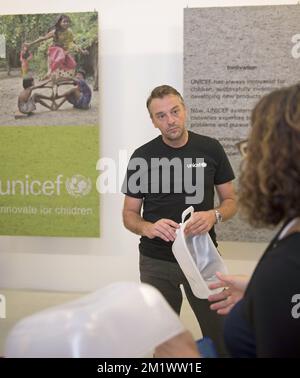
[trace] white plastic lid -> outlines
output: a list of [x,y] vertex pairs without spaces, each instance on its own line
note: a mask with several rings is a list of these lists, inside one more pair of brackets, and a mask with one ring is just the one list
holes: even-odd
[[125,358],[144,357],[156,347],[163,342],[182,332],[184,328],[177,315],[171,308],[158,290],[149,285],[132,282],[118,282],[72,302],[45,310],[22,320],[14,327],[8,336],[5,348],[5,357],[88,357],[95,358],[106,357]]

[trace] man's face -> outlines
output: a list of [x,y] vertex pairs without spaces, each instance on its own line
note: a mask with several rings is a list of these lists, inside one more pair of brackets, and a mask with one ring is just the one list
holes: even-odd
[[160,99],[160,98],[153,99],[150,104],[149,109],[154,126],[159,129],[162,135],[163,139],[166,144],[173,145],[175,146],[185,141],[187,131],[185,127],[186,117],[186,110],[179,97],[175,95],[168,95]]

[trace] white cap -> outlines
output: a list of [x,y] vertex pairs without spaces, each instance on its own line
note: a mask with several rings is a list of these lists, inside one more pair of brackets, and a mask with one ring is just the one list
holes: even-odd
[[157,289],[149,285],[132,282],[117,282],[72,302],[45,310],[22,320],[12,329],[6,341],[5,352],[5,357],[86,357],[97,358],[104,357],[127,358],[144,357],[158,345],[183,332],[184,328],[178,317]]

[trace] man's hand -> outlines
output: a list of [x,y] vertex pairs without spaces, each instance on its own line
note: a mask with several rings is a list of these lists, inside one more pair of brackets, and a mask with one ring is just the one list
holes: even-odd
[[170,219],[161,219],[154,223],[147,222],[144,229],[143,234],[144,235],[151,239],[158,237],[167,242],[172,241],[174,241],[176,237],[176,229],[180,228],[179,224]]
[[184,231],[186,236],[193,235],[195,235],[207,232],[212,228],[215,223],[216,219],[214,210],[210,210],[208,211],[204,211],[194,212],[191,216],[186,226]]

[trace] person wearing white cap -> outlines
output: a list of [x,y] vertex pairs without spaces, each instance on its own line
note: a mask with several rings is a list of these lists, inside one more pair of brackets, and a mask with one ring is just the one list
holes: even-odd
[[145,357],[154,351],[157,346],[156,357],[199,357],[199,353],[192,337],[182,324],[177,315],[171,308],[158,290],[149,285],[132,282],[117,282],[96,291],[77,300],[58,306],[50,308],[25,318],[17,323],[8,335],[5,346],[5,357],[12,358],[65,358],[69,357],[92,358],[138,358]]

